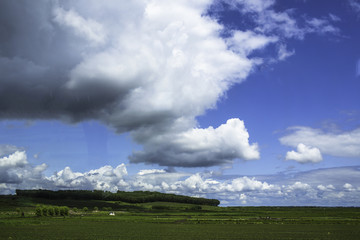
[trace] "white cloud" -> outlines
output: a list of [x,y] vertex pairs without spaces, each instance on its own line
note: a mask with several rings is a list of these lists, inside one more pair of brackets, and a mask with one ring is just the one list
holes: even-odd
[[45,179],[48,183],[54,187],[59,188],[84,189],[93,189],[111,191],[124,190],[129,185],[124,181],[124,177],[127,176],[127,170],[124,164],[121,164],[114,168],[110,166],[105,166],[98,169],[92,170],[88,172],[82,173],[78,172],[74,172],[68,167],[60,171],[49,177],[45,177]]
[[235,191],[239,192],[246,191],[252,191],[256,190],[259,191],[270,190],[274,188],[274,185],[271,185],[266,182],[262,182],[257,180],[254,178],[243,177],[241,178],[237,178],[233,180],[232,179],[231,185],[228,185],[227,189],[230,191]]
[[3,145],[2,148],[5,155],[0,158],[0,184],[33,184],[39,180],[41,180],[43,172],[46,170],[47,166],[46,164],[36,165],[38,166],[32,166],[28,161],[26,152],[15,146],[9,145]]
[[[68,167],[47,177],[43,174],[47,166],[43,164],[36,166],[27,163],[23,165],[9,165],[5,168],[0,168],[0,194],[12,194],[17,189],[50,189],[54,190],[63,189],[96,189],[114,192],[118,190],[133,191],[137,190],[148,191],[158,191],[162,192],[219,199],[223,204],[230,205],[308,205],[347,206],[358,206],[358,200],[360,196],[360,188],[359,184],[360,174],[359,167],[354,167],[313,170],[309,172],[292,173],[290,177],[285,174],[251,177],[253,176],[220,176],[209,173],[201,173],[171,172],[161,169],[143,169],[133,175],[128,175],[127,167],[122,163],[116,167],[106,166],[85,172],[74,172]],[[22,159],[26,158],[25,152],[22,156]],[[11,157],[15,152],[6,157]]]
[[299,27],[297,21],[291,16],[292,12],[291,11],[277,12],[273,10],[268,10],[261,13],[258,19],[259,27],[256,29],[261,32],[268,33],[276,32],[278,34],[286,38],[290,38],[303,39],[306,33],[304,29]]
[[354,11],[357,13],[360,13],[360,2],[357,0],[348,0],[349,5],[352,9]]
[[342,21],[341,20],[341,18],[336,15],[335,15],[331,13],[329,13],[330,20],[336,22]]
[[269,37],[264,35],[257,34],[253,32],[249,31],[234,31],[233,36],[232,38],[227,39],[227,42],[230,47],[235,51],[242,54],[242,55],[246,55],[250,54],[253,50],[264,48],[268,44],[277,42],[278,38],[274,36],[273,37]]
[[306,190],[311,188],[309,184],[304,183],[300,182],[295,182],[295,183],[287,187],[287,191],[292,192],[290,191],[299,190]]
[[326,154],[335,156],[346,157],[360,157],[360,129],[355,129],[351,131],[339,133],[327,133],[319,129],[315,129],[307,127],[293,127],[289,129],[293,132],[285,136],[280,138],[281,143],[288,146],[297,147],[299,143],[314,147],[319,149],[322,154]]
[[295,50],[288,51],[285,44],[280,44],[278,51],[278,58],[281,62],[282,61],[291,56],[295,54]]
[[335,187],[331,184],[330,184],[326,186],[322,185],[318,185],[317,188],[318,189],[322,191],[331,191],[335,190]]
[[155,163],[166,166],[182,166],[186,167],[219,165],[232,162],[232,160],[238,158],[248,160],[259,159],[260,155],[257,143],[249,144],[249,135],[243,121],[236,119],[231,119],[214,130],[213,126],[206,129],[196,128],[183,132],[175,134],[167,134],[155,136],[151,136],[147,141],[146,148],[142,151],[135,152],[130,158],[131,162],[136,162]]
[[345,183],[343,186],[344,189],[345,187],[346,191],[355,191],[356,190],[353,186],[353,185],[349,183]]
[[249,12],[262,12],[266,10],[270,7],[275,3],[275,0],[228,0],[230,1],[226,1],[234,6],[239,6],[245,9],[242,11]]
[[54,10],[54,17],[55,21],[62,25],[70,28],[78,35],[87,39],[90,43],[95,44],[100,44],[104,43],[106,39],[106,35],[104,32],[104,27],[98,22],[91,19],[85,19],[76,12],[77,11],[71,10],[67,11],[60,7],[56,7]]
[[140,170],[138,174],[139,175],[145,175],[152,174],[165,173],[165,170],[161,169],[143,169],[145,170]]
[[23,151],[15,151],[15,152],[9,155],[10,156],[5,156],[1,158],[0,159],[0,167],[1,169],[8,168],[17,167],[21,167],[27,164],[27,157],[25,152]]
[[296,17],[294,9],[289,9],[282,11],[275,11],[274,8],[275,0],[224,0],[234,8],[245,14],[250,13],[253,15],[253,21],[258,24],[256,31],[271,35],[275,34],[282,38],[289,38],[304,39],[305,35],[310,33],[321,34],[337,34],[340,30],[331,23],[340,21],[340,18],[333,14],[329,14],[321,19],[317,18],[307,18],[304,23],[300,21],[300,19]]
[[[331,33],[335,34],[340,32],[339,28],[336,27],[332,25],[328,19],[311,18],[313,19],[307,19],[307,31],[310,33],[314,32],[322,34]],[[333,17],[329,16],[330,20],[334,21],[338,21],[337,20],[333,20]]]
[[247,203],[246,198],[247,200],[247,196],[246,195],[242,193],[243,194],[240,194],[239,200],[240,200],[242,204],[246,204]]
[[297,152],[293,151],[291,151],[287,152],[285,159],[288,160],[294,160],[300,163],[306,163],[310,162],[314,163],[322,161],[322,156],[319,149],[313,147],[307,146],[301,143],[299,143],[297,147]]

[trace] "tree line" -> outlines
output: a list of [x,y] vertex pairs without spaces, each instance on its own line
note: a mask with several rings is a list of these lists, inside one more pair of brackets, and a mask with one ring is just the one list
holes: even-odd
[[38,216],[68,216],[69,214],[69,208],[66,206],[43,206],[37,205],[35,211],[35,215]]
[[38,189],[40,190],[24,190],[16,189],[16,194],[20,196],[36,198],[57,199],[92,200],[116,201],[120,201],[130,203],[136,203],[159,202],[172,202],[193,204],[202,205],[218,206],[220,203],[220,201],[216,199],[211,199],[191,197],[182,195],[170,194],[157,192],[143,191],[136,191],[132,192],[118,191],[114,193],[108,191],[94,190],[63,190],[55,191]]

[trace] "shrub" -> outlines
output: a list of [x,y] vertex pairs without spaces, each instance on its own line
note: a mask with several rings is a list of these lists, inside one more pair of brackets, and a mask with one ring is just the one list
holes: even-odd
[[54,209],[54,214],[55,216],[59,216],[60,214],[60,210],[58,206],[55,206]]
[[55,212],[54,207],[48,207],[48,215],[50,216],[54,216],[55,214]]
[[48,214],[48,208],[45,206],[44,206],[40,209],[42,209],[42,216],[47,216]]
[[85,206],[82,210],[83,212],[87,212],[88,210],[87,206],[86,208]]
[[35,215],[39,217],[42,216],[42,209],[40,205],[37,205],[35,211]]
[[16,208],[16,212],[20,215],[21,213],[21,209],[20,208]]
[[61,206],[63,207],[60,207],[60,215],[63,216],[68,216],[69,214],[69,208],[65,206]]

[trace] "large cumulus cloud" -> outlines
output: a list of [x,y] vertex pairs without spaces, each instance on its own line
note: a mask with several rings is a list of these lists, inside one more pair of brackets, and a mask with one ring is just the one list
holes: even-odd
[[206,129],[196,128],[177,134],[170,134],[152,136],[147,139],[146,148],[142,151],[135,152],[130,158],[130,162],[138,162],[157,163],[166,166],[182,166],[186,167],[209,166],[225,163],[231,163],[233,159],[238,158],[248,160],[259,159],[260,156],[257,144],[249,144],[249,135],[244,125],[244,122],[238,119],[229,119],[226,124],[223,124],[217,128],[210,127]]
[[[57,119],[73,122],[89,119],[97,119],[121,132],[131,131],[135,140],[143,144],[145,149],[153,153],[153,136],[157,135],[180,138],[196,125],[195,117],[214,107],[231,85],[243,81],[260,60],[247,57],[251,52],[276,41],[274,37],[247,32],[235,31],[225,39],[219,36],[224,27],[205,14],[211,2],[205,0],[194,3],[190,1],[106,1],[101,3],[94,1],[1,1],[0,56],[0,69],[2,74],[0,78],[0,118]],[[248,151],[257,151],[246,144],[239,148],[235,143],[226,144],[228,153],[221,152],[221,145],[216,146],[220,153],[205,155],[206,148],[199,151],[184,164],[179,158],[172,162],[174,155],[170,152],[175,149],[174,154],[186,154],[186,147],[178,146],[173,141],[172,148],[158,158],[133,156],[134,162],[143,161],[165,165],[192,166],[212,165],[230,161],[233,157],[258,158],[258,153],[253,153],[253,157],[249,157]],[[228,133],[229,140],[240,138],[233,134]],[[164,142],[158,142],[160,149],[166,149]],[[247,138],[247,131],[239,132]],[[164,157],[170,157],[169,163]]]
[[[259,57],[250,57],[253,52],[272,44],[278,44],[280,61],[294,53],[287,51],[282,39],[290,37],[302,38],[305,34],[313,32],[317,26],[330,26],[330,20],[317,21],[310,18],[307,25],[300,29],[290,13],[272,11],[274,1],[223,1],[237,8],[243,13],[254,13],[260,16],[265,15],[267,19],[255,18],[247,30],[232,29],[224,26],[210,13],[219,1],[206,0],[196,1],[165,1],[161,0],[109,1],[50,1],[2,0],[0,6],[0,119],[58,119],[68,122],[76,122],[88,119],[100,120],[120,133],[130,131],[133,138],[144,146],[143,152],[151,157],[137,153],[131,157],[133,162],[146,162],[177,166],[204,166],[227,163],[234,158],[254,159],[258,158],[255,147],[247,142],[248,135],[246,131],[236,131],[227,134],[228,139],[240,140],[241,144],[231,143],[216,146],[218,153],[204,154],[208,149],[194,150],[175,143],[197,127],[196,117],[214,107],[232,85],[244,81],[254,68],[264,60]],[[161,140],[154,149],[154,136],[162,136],[173,140],[168,144]],[[185,163],[177,157],[191,152],[195,154]],[[163,156],[153,157],[153,153],[160,150]],[[199,131],[211,133],[210,128]],[[214,141],[207,147],[213,147]]]

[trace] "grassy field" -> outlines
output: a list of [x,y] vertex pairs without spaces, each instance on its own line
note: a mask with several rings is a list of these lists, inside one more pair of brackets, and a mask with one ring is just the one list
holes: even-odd
[[[57,201],[38,199],[21,198],[10,196],[1,196],[0,201],[0,239],[174,239],[308,239],[359,239],[360,233],[360,208],[331,208],[309,207],[228,207],[196,206],[189,204],[167,203],[160,202],[140,204],[131,204],[119,202],[91,201],[77,201],[71,200]],[[50,206],[67,206],[71,209],[69,216],[61,217],[35,217],[35,207],[39,204]],[[110,216],[109,211],[102,211],[103,207],[110,208],[115,212],[115,216]],[[82,212],[83,207],[87,207],[90,211]],[[100,211],[93,211],[95,206]]]

